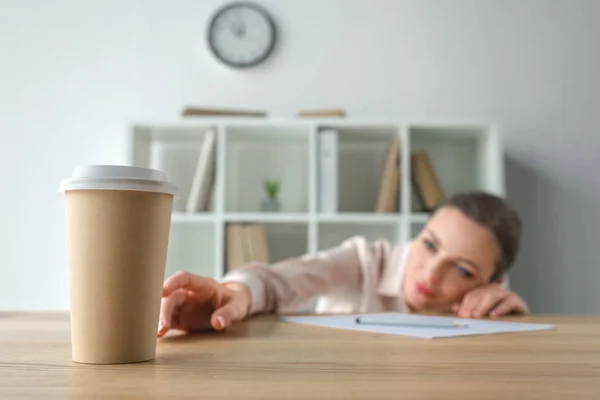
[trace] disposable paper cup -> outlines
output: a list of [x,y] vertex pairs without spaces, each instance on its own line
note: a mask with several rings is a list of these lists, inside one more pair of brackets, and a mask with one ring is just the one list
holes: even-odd
[[73,361],[80,363],[101,364],[115,364],[147,361],[154,359],[156,350],[156,336],[170,229],[172,206],[177,188],[168,182],[164,172],[137,167],[93,165],[75,168],[70,178],[61,182],[60,191],[65,197],[68,264],[70,292],[70,318]]

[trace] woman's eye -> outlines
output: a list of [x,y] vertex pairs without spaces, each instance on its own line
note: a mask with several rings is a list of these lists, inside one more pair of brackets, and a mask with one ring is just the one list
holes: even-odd
[[464,277],[467,278],[471,278],[473,275],[469,270],[459,265],[456,266],[456,267],[459,273],[460,274]]
[[435,250],[435,244],[431,241],[427,239],[424,239],[424,243],[425,247],[429,250]]

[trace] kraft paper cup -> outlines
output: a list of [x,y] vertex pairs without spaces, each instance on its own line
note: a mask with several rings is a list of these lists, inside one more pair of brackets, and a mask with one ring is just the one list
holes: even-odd
[[70,295],[70,319],[73,362],[94,364],[117,364],[154,360],[156,349],[156,336],[170,229],[172,206],[177,188],[168,182],[164,172],[137,167],[93,165],[75,168],[70,178],[61,182],[60,191],[65,197],[67,246]]

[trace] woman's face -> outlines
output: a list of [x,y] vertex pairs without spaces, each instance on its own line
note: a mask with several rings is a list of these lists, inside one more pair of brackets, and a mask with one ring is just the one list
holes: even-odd
[[413,242],[406,264],[403,285],[404,300],[413,311],[432,311],[443,312],[450,311],[453,304],[459,303],[465,294],[476,287],[489,282],[494,272],[495,264],[498,257],[498,248],[492,232],[483,226],[470,219],[457,209],[452,207],[443,207],[436,212]]

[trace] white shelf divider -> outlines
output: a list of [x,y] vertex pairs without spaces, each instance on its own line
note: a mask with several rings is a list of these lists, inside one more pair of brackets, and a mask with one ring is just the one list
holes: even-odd
[[308,152],[308,172],[309,180],[308,191],[309,201],[308,205],[309,217],[307,235],[307,253],[314,255],[318,252],[318,221],[317,217],[318,207],[318,161],[317,157],[318,151],[318,129],[317,125],[311,124],[309,125]]
[[400,170],[399,180],[400,178],[399,188],[400,192],[398,197],[399,203],[398,209],[400,210],[401,221],[398,225],[398,236],[403,243],[410,239],[410,224],[407,217],[410,211],[411,205],[410,201],[411,193],[410,160],[410,137],[406,125],[403,124],[398,126],[397,136],[398,135],[400,150],[399,149],[400,158],[399,162]]
[[398,214],[368,213],[339,213],[335,214],[323,214],[317,215],[316,222],[336,223],[340,224],[347,223],[380,224],[395,225],[402,223],[402,216]]
[[214,195],[215,203],[214,207],[215,213],[215,237],[213,242],[213,246],[215,250],[213,268],[213,278],[217,278],[223,275],[223,269],[222,267],[225,263],[225,222],[223,217],[225,204],[225,179],[227,171],[226,168],[226,133],[224,124],[214,124],[217,128],[217,136],[216,163],[214,187],[215,192]]

